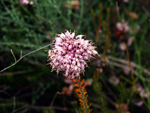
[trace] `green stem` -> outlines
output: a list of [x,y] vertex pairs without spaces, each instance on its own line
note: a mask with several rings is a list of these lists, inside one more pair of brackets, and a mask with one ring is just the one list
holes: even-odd
[[[0,71],[0,73],[1,73],[6,70],[15,65],[21,60],[25,57],[40,50],[51,45],[52,44],[49,44],[40,48],[30,52],[22,56],[22,52],[21,50],[20,58],[16,61],[14,61],[16,62],[11,65],[7,67]],[[14,54],[13,55],[14,57]]]

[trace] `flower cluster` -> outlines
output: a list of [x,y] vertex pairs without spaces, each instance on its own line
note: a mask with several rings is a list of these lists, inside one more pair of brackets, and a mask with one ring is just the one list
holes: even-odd
[[85,67],[89,67],[88,66],[86,62],[87,61],[88,61],[94,56],[98,54],[93,45],[93,43],[88,40],[85,40],[83,37],[83,35],[79,35],[75,37],[75,33],[74,32],[72,33],[66,30],[65,33],[58,34],[56,37],[52,46],[52,49],[48,51],[48,59],[50,60],[50,64],[52,67],[52,71],[55,70],[57,71],[57,75],[60,71],[64,72],[64,76],[66,77],[70,77],[72,78],[80,76],[80,74],[84,73]]
[[[150,96],[150,92],[148,92],[144,89],[140,83],[136,83],[134,87],[133,85],[133,90],[138,91],[141,97],[144,99],[148,98]],[[142,106],[143,105],[143,101],[141,100],[136,100],[135,103],[137,106]]]
[[121,21],[123,22],[117,22],[116,25],[117,30],[122,31],[125,33],[129,32],[129,27],[128,23],[124,20]]
[[20,4],[25,5],[33,5],[35,3],[33,1],[23,0],[19,0]]

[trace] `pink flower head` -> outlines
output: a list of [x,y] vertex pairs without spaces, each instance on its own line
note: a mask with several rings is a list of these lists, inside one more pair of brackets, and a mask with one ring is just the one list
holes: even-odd
[[93,43],[88,40],[85,40],[83,37],[83,35],[79,35],[75,37],[75,32],[72,33],[66,30],[65,33],[58,34],[55,38],[53,45],[51,50],[48,51],[48,59],[50,60],[50,64],[52,67],[52,71],[55,70],[57,71],[57,75],[61,70],[63,72],[65,77],[70,77],[72,78],[80,76],[80,74],[84,73],[85,67],[89,67],[88,66],[86,62],[87,61],[88,61],[94,56],[98,54],[93,45]]
[[129,32],[129,27],[128,23],[124,20],[121,21],[123,22],[118,22],[116,23],[116,27],[119,31],[123,31],[125,33]]
[[119,44],[119,48],[121,51],[125,51],[126,49],[126,44],[127,43],[123,42]]
[[138,101],[140,102],[136,102],[135,104],[140,107],[143,105],[143,101]]
[[123,0],[123,2],[128,3],[130,1],[128,0]]
[[33,1],[23,0],[19,0],[20,4],[25,5],[33,5],[34,4]]
[[150,93],[147,93],[145,89],[140,85],[142,84],[137,83],[136,86],[137,86],[137,90],[138,90],[141,96],[141,97],[146,98],[150,95]]
[[130,46],[132,45],[134,39],[132,38],[134,37],[128,37],[128,40],[127,45]]

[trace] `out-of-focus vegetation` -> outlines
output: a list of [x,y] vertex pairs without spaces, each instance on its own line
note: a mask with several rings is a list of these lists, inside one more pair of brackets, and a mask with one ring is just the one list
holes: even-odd
[[[32,0],[32,3],[26,4],[21,3],[22,0],[0,0],[0,70],[14,63],[14,57],[10,50],[12,49],[13,53],[18,60],[22,50],[22,56],[32,51],[40,48],[48,44],[52,43],[56,33],[60,33],[67,29],[73,31],[77,34],[85,34],[87,39],[92,40],[97,45],[97,50],[101,56],[100,58],[96,58],[89,62],[89,68],[87,68],[82,79],[85,79],[85,83],[88,94],[88,101],[92,104],[91,108],[93,113],[130,113],[148,113],[150,110],[150,59],[150,24],[149,19],[150,13],[148,7],[149,1],[147,0],[142,1],[138,0],[60,0]],[[47,52],[50,47],[41,50],[27,56],[15,65],[8,69],[0,73],[0,113],[74,113],[78,113],[79,109],[79,103],[76,95],[73,90],[71,81],[64,79],[61,72],[57,77],[56,72],[51,72],[51,68],[48,64],[47,57]]]

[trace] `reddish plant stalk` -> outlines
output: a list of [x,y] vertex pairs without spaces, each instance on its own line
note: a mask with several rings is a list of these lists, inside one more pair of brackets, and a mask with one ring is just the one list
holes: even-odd
[[80,103],[81,107],[81,108],[84,112],[85,113],[90,113],[91,111],[92,110],[88,108],[90,108],[90,104],[89,106],[88,103],[87,97],[88,97],[87,93],[85,89],[85,85],[83,85],[84,81],[85,80],[80,81],[80,78],[75,78],[77,79],[73,79],[74,84],[72,84],[76,87],[75,91],[76,91],[79,98]]

